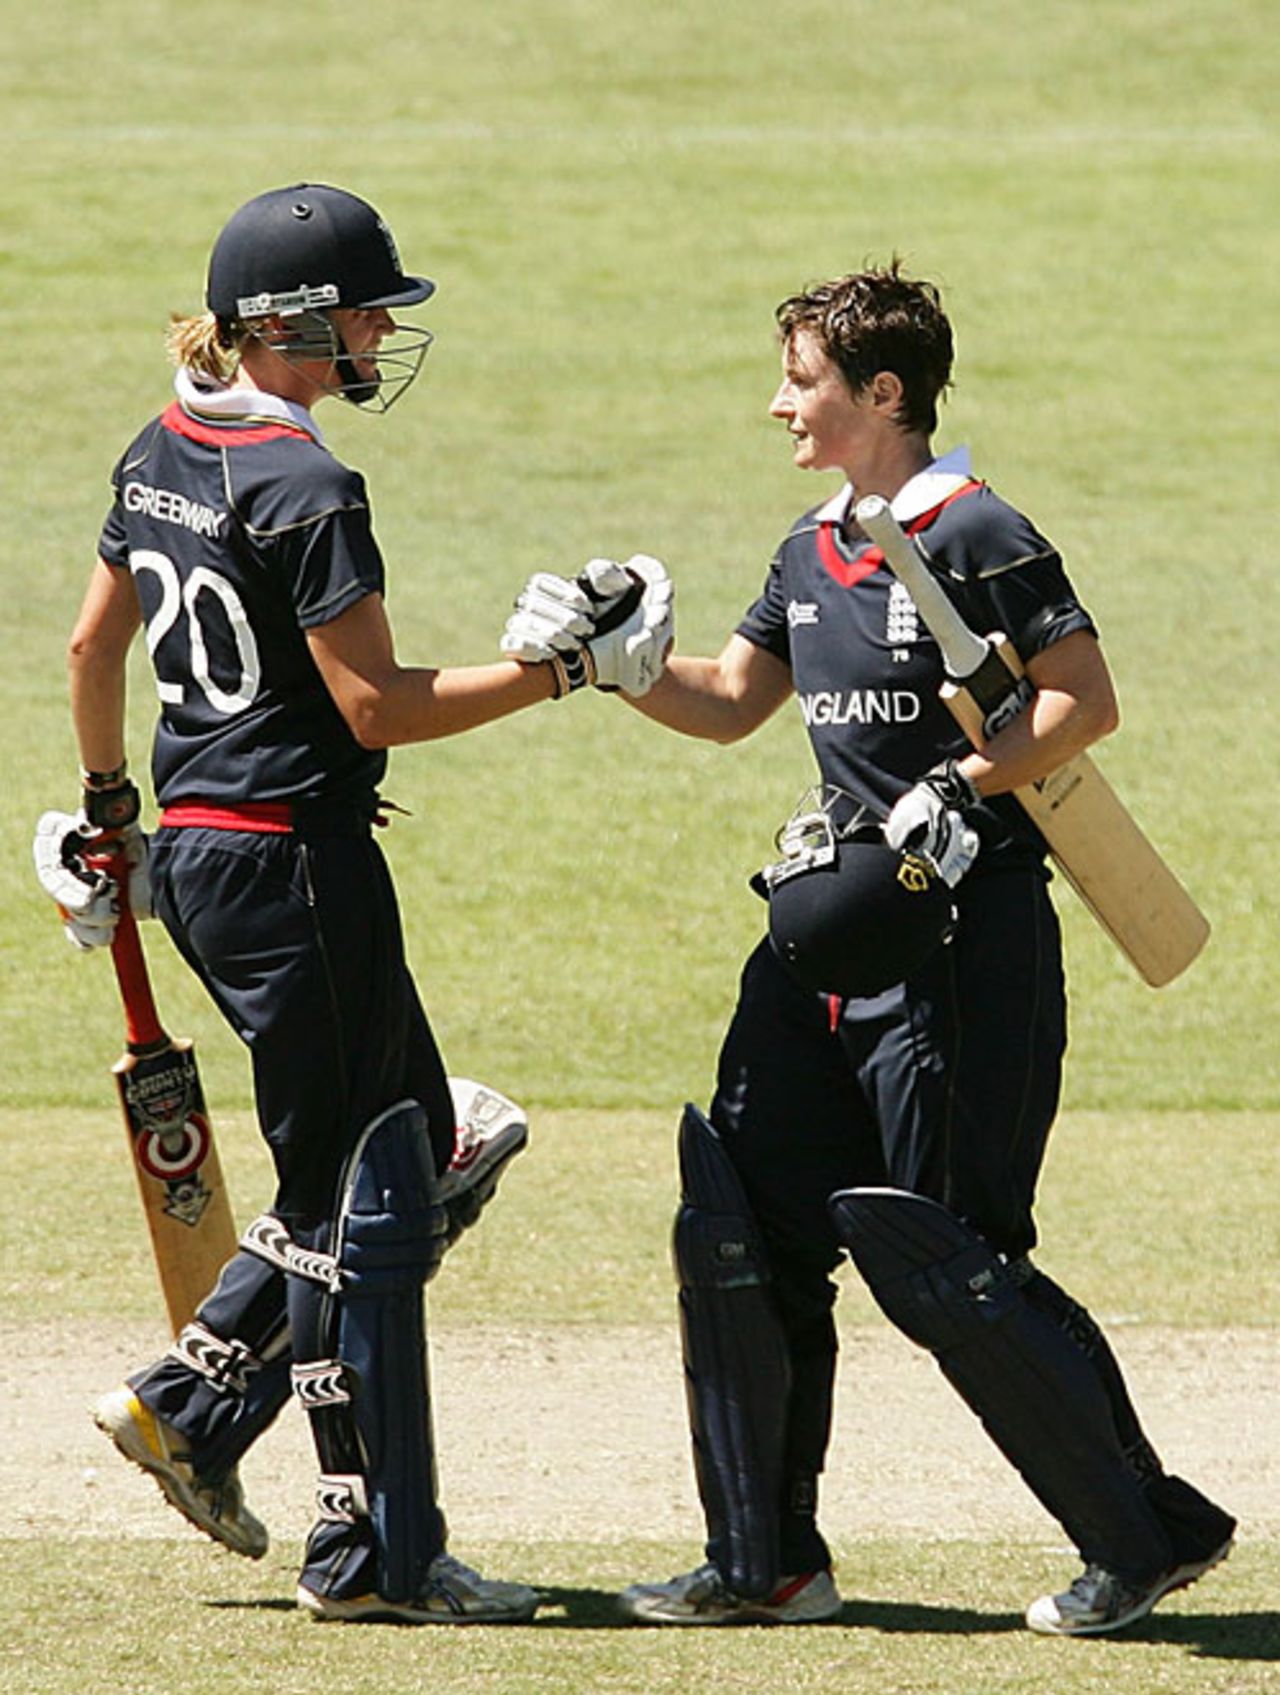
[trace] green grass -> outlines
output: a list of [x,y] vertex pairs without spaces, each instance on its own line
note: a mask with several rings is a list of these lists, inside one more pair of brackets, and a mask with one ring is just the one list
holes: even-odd
[[[1130,1117],[1087,1113],[1064,1115],[1052,1143],[1040,1200],[1041,1263],[1096,1312],[1139,1324],[1199,1328],[1280,1325],[1280,1286],[1258,1269],[1280,1261],[1280,1217],[1259,1201],[1280,1191],[1280,1116],[1257,1114],[1159,1114]],[[512,1166],[483,1225],[460,1242],[431,1295],[434,1323],[618,1325],[673,1322],[675,1293],[667,1246],[676,1190],[673,1101],[671,1111],[549,1111],[532,1117],[530,1148]],[[159,1318],[160,1306],[124,1140],[112,1103],[96,1111],[12,1114],[0,1147],[0,1189],[58,1197],[58,1206],[0,1210],[0,1309],[37,1323],[65,1316],[104,1321]],[[224,1171],[240,1221],[245,1223],[270,1197],[270,1168],[249,1118],[232,1115],[217,1121]],[[842,1305],[847,1322],[882,1323],[856,1278],[844,1276]]]
[[[213,18],[172,0],[114,8],[56,0],[4,11],[0,79],[8,147],[0,195],[0,320],[6,353],[0,532],[7,590],[0,645],[9,804],[0,820],[0,1243],[5,1314],[109,1324],[159,1313],[105,1071],[121,1039],[108,965],[64,949],[28,868],[33,817],[76,796],[61,660],[119,450],[168,392],[159,338],[169,312],[197,306],[210,236],[236,203],[267,186],[308,176],[357,188],[387,212],[408,264],[438,279],[426,377],[388,420],[321,413],[334,448],[369,475],[402,655],[429,663],[489,658],[514,591],[529,571],[642,548],[666,557],[677,580],[680,647],[714,651],[755,592],[777,538],[830,485],[798,477],[765,410],[777,376],[771,308],[798,285],[896,251],[942,283],[957,326],[960,365],[938,446],[971,443],[977,467],[1060,544],[1117,671],[1125,725],[1098,756],[1215,924],[1207,954],[1171,989],[1147,991],[1064,891],[1073,1027],[1066,1102],[1042,1186],[1043,1263],[1100,1313],[1191,1327],[1275,1326],[1280,1107],[1272,632],[1280,525],[1271,492],[1280,287],[1274,10],[1262,0],[1062,0],[1056,4],[737,0],[731,8],[539,0],[227,4]],[[795,713],[730,751],[693,746],[600,699],[578,697],[451,743],[396,754],[387,792],[414,813],[388,833],[414,964],[451,1069],[492,1080],[530,1105],[535,1142],[431,1299],[438,1322],[527,1321],[529,1297],[565,1325],[670,1322],[674,1123],[683,1099],[705,1100],[739,965],[762,920],[745,883],[811,772]],[[601,1545],[491,1550],[558,1590],[550,1619],[526,1633],[310,1632],[289,1609],[290,1549],[258,1572],[184,1543],[8,1543],[0,1617],[0,1683],[16,1691],[413,1690],[873,1689],[896,1695],[1259,1691],[1275,1681],[1275,1547],[1244,1544],[1225,1572],[1121,1644],[1044,1644],[1015,1629],[1014,1607],[1062,1569],[1039,1549],[903,1542],[841,1549],[851,1608],[837,1631],[674,1637],[606,1629],[602,1592],[688,1561],[689,1550]],[[237,1204],[246,1215],[269,1195],[268,1166],[250,1122],[245,1058],[158,936],[150,949],[166,1018],[196,1038]],[[154,701],[141,654],[133,671],[130,742],[142,766]],[[864,1296],[847,1289],[846,1321],[873,1322]]]
[[[109,12],[62,0],[55,75],[45,11],[8,17],[1,79],[14,155],[0,191],[0,302],[10,349],[0,544],[11,565],[0,698],[9,722],[14,807],[0,824],[0,857],[10,869],[0,930],[0,1036],[28,1062],[7,1072],[0,1101],[91,1100],[82,1037],[105,1042],[112,1018],[102,973],[58,954],[25,866],[32,811],[74,798],[60,654],[101,516],[113,456],[167,390],[159,336],[168,312],[197,305],[208,240],[231,206],[266,183],[310,174],[353,184],[386,208],[409,260],[441,282],[427,318],[439,335],[421,385],[388,420],[322,413],[335,447],[369,473],[402,653],[426,661],[485,659],[527,570],[640,547],[665,555],[679,583],[679,642],[688,652],[716,648],[753,594],[788,521],[830,484],[797,476],[765,407],[776,378],[772,305],[801,282],[897,249],[944,283],[958,328],[958,383],[938,442],[971,441],[979,467],[1058,541],[1114,659],[1126,725],[1099,758],[1213,918],[1214,942],[1184,982],[1150,993],[1064,892],[1076,1016],[1068,1101],[1077,1108],[1275,1108],[1280,1102],[1269,737],[1271,562],[1280,546],[1264,417],[1280,288],[1280,229],[1260,213],[1275,177],[1274,32],[1259,0],[1212,15],[1190,0],[1026,9],[986,0],[957,23],[949,6],[747,0],[714,20],[670,3],[611,13],[595,0],[500,0],[463,11],[372,0],[355,43],[337,6],[229,7],[215,46],[160,0],[131,10],[127,43]],[[744,885],[811,771],[797,714],[733,751],[692,746],[597,698],[545,708],[454,743],[396,754],[387,790],[416,814],[389,834],[415,954],[452,1065],[506,1079],[533,1104],[625,1107],[704,1087],[742,953],[761,915]],[[199,1018],[219,1100],[244,1089],[242,1064],[205,1032],[207,1010],[167,983],[187,1024]],[[154,708],[141,660],[133,698],[133,748],[140,764]],[[48,1006],[62,1014],[32,1055],[28,1031]],[[254,50],[223,75],[238,18]]]
[[1,1599],[0,1690],[35,1695],[108,1687],[138,1695],[251,1688],[298,1695],[333,1686],[358,1695],[403,1695],[428,1688],[440,1695],[523,1695],[580,1690],[596,1695],[653,1695],[711,1688],[762,1695],[869,1689],[888,1695],[1089,1695],[1131,1689],[1146,1695],[1258,1695],[1274,1686],[1279,1649],[1275,1554],[1243,1546],[1191,1601],[1175,1598],[1123,1640],[1090,1644],[1039,1640],[1021,1628],[1021,1606],[1062,1577],[1062,1555],[1032,1546],[868,1540],[837,1550],[846,1605],[838,1623],[796,1631],[656,1631],[620,1626],[612,1612],[615,1591],[638,1577],[665,1575],[690,1558],[688,1549],[644,1542],[582,1545],[499,1545],[479,1551],[487,1567],[537,1583],[550,1597],[535,1626],[521,1630],[315,1627],[292,1607],[295,1548],[276,1549],[256,1568],[187,1543],[159,1540],[121,1545],[75,1538],[51,1549],[32,1543],[0,1543],[6,1561],[24,1575]]

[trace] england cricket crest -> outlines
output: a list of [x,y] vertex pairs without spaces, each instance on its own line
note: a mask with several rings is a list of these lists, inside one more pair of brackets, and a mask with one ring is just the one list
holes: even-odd
[[886,611],[886,642],[892,650],[894,662],[904,663],[910,660],[912,647],[918,642],[920,636],[918,611],[909,593],[897,579],[890,583]]

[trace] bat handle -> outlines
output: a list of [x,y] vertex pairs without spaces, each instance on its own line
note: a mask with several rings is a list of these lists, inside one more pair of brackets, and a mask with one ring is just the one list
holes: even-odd
[[127,1046],[132,1053],[140,1053],[167,1045],[168,1038],[159,1018],[136,920],[128,904],[129,866],[123,850],[116,848],[112,853],[86,855],[87,862],[107,872],[116,883],[119,915],[111,946],[112,959],[124,1009]]

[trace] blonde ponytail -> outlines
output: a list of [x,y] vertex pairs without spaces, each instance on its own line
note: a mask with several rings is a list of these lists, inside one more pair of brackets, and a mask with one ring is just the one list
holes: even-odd
[[174,313],[166,334],[166,344],[169,355],[174,364],[215,382],[224,383],[230,380],[239,364],[243,335],[239,325],[225,327],[213,313],[207,311],[198,315],[185,317]]

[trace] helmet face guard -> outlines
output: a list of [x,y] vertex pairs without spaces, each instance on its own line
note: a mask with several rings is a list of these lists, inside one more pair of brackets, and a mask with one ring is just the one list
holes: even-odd
[[852,798],[831,785],[810,787],[801,797],[789,818],[776,832],[775,843],[781,858],[761,869],[760,875],[768,892],[792,876],[834,863],[838,838],[848,831],[860,827],[865,814],[858,808],[843,826],[836,823],[835,811],[842,801],[852,803]]
[[[353,356],[346,347],[329,312],[310,310],[282,316],[278,327],[249,324],[250,334],[290,364],[324,361],[331,365],[334,377],[323,385],[325,390],[367,411],[385,413],[415,380],[434,338],[428,329],[398,324],[377,348]],[[362,375],[361,367],[372,367],[372,375]]]
[[[300,184],[259,195],[236,211],[220,233],[210,257],[206,297],[209,310],[223,322],[244,324],[260,341],[291,363],[325,360],[333,364],[335,379],[326,389],[364,408],[385,412],[416,377],[433,338],[428,331],[399,325],[383,346],[354,358],[344,345],[330,315],[334,309],[394,309],[423,303],[436,289],[430,279],[405,273],[389,228],[371,205],[346,191],[319,184]],[[372,375],[362,375],[359,366],[371,367]]]

